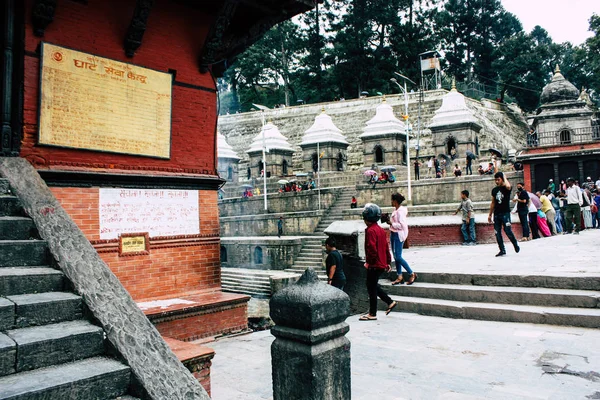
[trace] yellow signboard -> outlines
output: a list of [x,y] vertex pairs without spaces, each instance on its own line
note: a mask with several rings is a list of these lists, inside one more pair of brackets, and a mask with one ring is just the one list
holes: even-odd
[[149,246],[148,242],[149,238],[147,233],[139,233],[134,234],[122,234],[119,238],[119,255],[123,256],[128,255],[137,255],[148,254]]
[[43,42],[42,53],[40,117],[39,130],[39,144],[50,145],[164,158],[170,158],[171,107],[172,93],[172,75],[109,59],[96,56],[49,44]]

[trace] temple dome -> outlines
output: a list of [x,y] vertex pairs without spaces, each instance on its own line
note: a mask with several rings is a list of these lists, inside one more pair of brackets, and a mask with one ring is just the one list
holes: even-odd
[[406,129],[404,122],[395,117],[392,107],[388,104],[384,98],[382,103],[376,108],[376,114],[372,119],[367,122],[363,132],[359,137],[362,138],[373,136],[377,136],[389,134],[397,134],[399,133],[404,134]]
[[442,97],[442,105],[435,113],[428,128],[469,123],[478,123],[473,113],[466,104],[464,95],[463,95],[456,90],[455,83],[453,80],[452,90]]
[[319,143],[330,142],[334,142],[344,144],[349,144],[341,130],[335,126],[330,116],[326,114],[324,109],[321,114],[316,117],[313,124],[305,133],[302,139],[301,146]]
[[240,158],[235,152],[231,146],[226,142],[225,136],[217,132],[217,157],[220,158],[233,159],[240,160]]
[[565,79],[560,70],[559,66],[557,65],[551,82],[543,88],[542,94],[540,100],[542,105],[543,104],[551,103],[561,101],[572,101],[578,99],[580,92],[572,83]]
[[294,151],[285,137],[281,134],[279,130],[272,122],[268,122],[261,130],[261,131],[253,140],[247,153],[263,151],[263,131],[264,129],[265,143],[266,151],[275,150],[281,150],[293,152]]

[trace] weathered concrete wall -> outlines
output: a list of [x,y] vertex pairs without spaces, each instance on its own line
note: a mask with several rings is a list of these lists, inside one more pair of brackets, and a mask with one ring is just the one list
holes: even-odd
[[[267,202],[269,213],[277,213],[311,211],[319,209],[319,201],[317,191],[312,191],[277,193],[268,194],[267,198]],[[264,213],[264,196],[261,195],[248,198],[230,198],[219,201],[219,215],[221,218],[241,215],[255,215]],[[339,190],[338,188],[321,189],[321,208],[326,209],[334,202]]]
[[[253,269],[274,270],[282,270],[291,267],[302,246],[302,238],[273,239],[252,237],[248,238],[228,238],[224,237],[221,241],[221,247],[225,248],[227,256],[226,261],[221,260],[222,267],[249,268]],[[262,251],[262,263],[257,264],[255,258],[255,249],[259,247]]]
[[283,235],[312,235],[325,211],[324,210],[318,211],[316,210],[296,213],[274,214],[265,214],[242,216],[225,217],[220,219],[221,237],[234,236],[272,236],[277,235],[278,231],[277,225],[280,216],[284,216]]
[[[295,172],[305,172],[302,160],[302,152],[299,145],[304,133],[313,123],[316,116],[320,114],[323,107],[336,125],[342,130],[350,145],[347,150],[348,158],[347,164],[349,169],[358,169],[364,165],[363,144],[359,137],[368,121],[375,115],[375,109],[381,102],[380,96],[346,101],[289,107],[272,111],[269,116],[296,151],[293,157],[293,168]],[[481,151],[487,152],[487,148],[494,147],[500,149],[520,149],[524,145],[527,125],[518,110],[489,100],[479,101],[467,98],[466,102],[473,112],[482,128],[478,138]],[[261,129],[261,114],[257,112],[220,116],[218,124],[221,133],[226,137],[228,142],[241,157],[240,170],[245,171],[248,163],[247,150],[252,139]],[[420,139],[420,157],[433,156],[431,131],[427,127],[436,110],[441,106],[442,98],[447,92],[443,89],[425,92],[425,100],[422,106],[422,129]],[[418,108],[418,93],[409,95],[409,111],[410,119],[416,132]],[[396,115],[404,114],[404,96],[390,95],[386,100],[394,109]],[[414,146],[411,150],[411,157],[415,157]]]

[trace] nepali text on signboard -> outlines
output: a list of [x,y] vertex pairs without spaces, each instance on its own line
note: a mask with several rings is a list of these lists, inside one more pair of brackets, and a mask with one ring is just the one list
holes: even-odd
[[39,144],[166,158],[170,157],[172,75],[125,63],[45,43],[42,49],[41,92],[39,134]]

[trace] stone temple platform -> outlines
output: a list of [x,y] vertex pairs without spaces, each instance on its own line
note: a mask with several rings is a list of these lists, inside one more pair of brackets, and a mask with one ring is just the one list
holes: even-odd
[[[352,400],[434,399],[600,399],[600,331],[595,329],[523,323],[481,321],[433,317],[394,311],[389,317],[379,312],[377,321],[360,322],[357,315],[349,317],[350,331],[348,335],[352,346]],[[522,243],[520,253],[516,254],[509,248],[507,257],[496,258],[497,245],[423,247],[406,249],[404,255],[414,270],[423,273],[448,273],[521,277],[534,276],[553,278],[574,277],[598,279],[600,271],[596,250],[600,237],[600,230],[587,230],[578,235],[564,235]],[[218,340],[210,345],[217,351],[211,371],[213,382],[212,399],[217,400],[255,400],[272,398],[271,381],[270,348],[273,336],[267,331]]]

